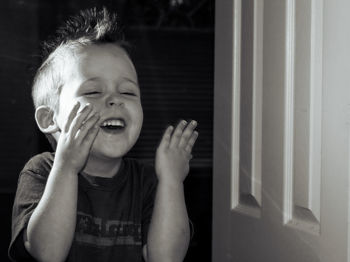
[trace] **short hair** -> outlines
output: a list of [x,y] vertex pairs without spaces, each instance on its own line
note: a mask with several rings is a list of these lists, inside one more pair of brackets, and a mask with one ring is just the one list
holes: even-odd
[[104,7],[101,9],[94,8],[82,11],[75,16],[70,17],[56,32],[49,40],[43,43],[43,48],[42,53],[43,61],[35,75],[32,87],[32,96],[35,108],[44,105],[50,106],[54,110],[59,110],[59,98],[62,86],[64,85],[64,78],[62,72],[64,68],[64,61],[69,58],[69,53],[82,47],[94,44],[113,43],[128,51],[128,43],[124,40],[124,35],[119,25],[116,13],[111,13]]

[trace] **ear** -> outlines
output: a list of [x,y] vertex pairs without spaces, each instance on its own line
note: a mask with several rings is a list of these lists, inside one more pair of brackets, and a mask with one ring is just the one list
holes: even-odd
[[41,106],[36,109],[35,114],[35,119],[38,126],[41,131],[46,134],[51,134],[55,133],[60,130],[54,118],[54,112],[50,107],[46,106]]

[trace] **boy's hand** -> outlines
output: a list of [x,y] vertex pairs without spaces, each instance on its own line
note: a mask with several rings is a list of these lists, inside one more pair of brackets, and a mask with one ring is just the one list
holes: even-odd
[[186,177],[189,171],[189,161],[192,157],[191,152],[196,140],[198,136],[198,132],[193,130],[197,127],[196,121],[191,121],[188,125],[186,121],[182,120],[173,132],[173,127],[169,126],[165,132],[156,153],[156,159],[155,163],[156,167],[156,173],[158,177],[159,181],[165,181],[177,183],[181,182],[182,183]]
[[100,117],[97,113],[96,113],[88,117],[92,110],[92,106],[89,104],[85,105],[83,109],[78,112],[80,105],[79,101],[73,108],[61,133],[58,141],[55,158],[55,162],[64,167],[69,168],[77,174],[84,166],[87,160],[92,145],[99,131],[99,127],[97,123]]

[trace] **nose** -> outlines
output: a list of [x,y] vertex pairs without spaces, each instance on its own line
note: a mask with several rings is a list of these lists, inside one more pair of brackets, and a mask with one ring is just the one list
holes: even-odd
[[107,106],[124,106],[124,103],[122,99],[119,94],[112,94],[108,96],[106,102]]

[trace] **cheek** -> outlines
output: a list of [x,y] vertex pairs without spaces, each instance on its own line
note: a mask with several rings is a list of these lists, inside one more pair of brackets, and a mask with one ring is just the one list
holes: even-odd
[[137,108],[136,113],[138,121],[138,125],[141,130],[141,127],[143,123],[143,111],[141,106],[140,104]]
[[73,108],[78,101],[80,102],[80,107],[78,111],[78,112],[83,108],[86,103],[77,99],[68,99],[64,101],[62,98],[59,109],[59,111],[57,115],[57,119],[58,123],[61,128],[61,130],[68,120],[68,119],[71,114]]
[[92,105],[92,111],[91,115],[96,112],[98,112],[99,113],[104,111],[103,104],[102,102],[97,99],[90,99],[85,97],[80,97],[75,100],[78,101],[79,101],[81,106],[81,109],[85,107],[88,103]]
[[129,110],[130,117],[132,118],[132,125],[133,135],[139,135],[140,132],[142,127],[143,121],[143,111],[141,105],[133,105]]
[[56,120],[57,124],[61,130],[63,129],[65,125],[68,118],[68,114],[67,110],[60,108],[59,112],[60,113],[56,114]]
[[70,95],[67,94],[67,92],[62,92],[60,96],[59,107],[57,117],[57,119],[62,129],[62,127],[66,122],[77,100],[73,99]]

